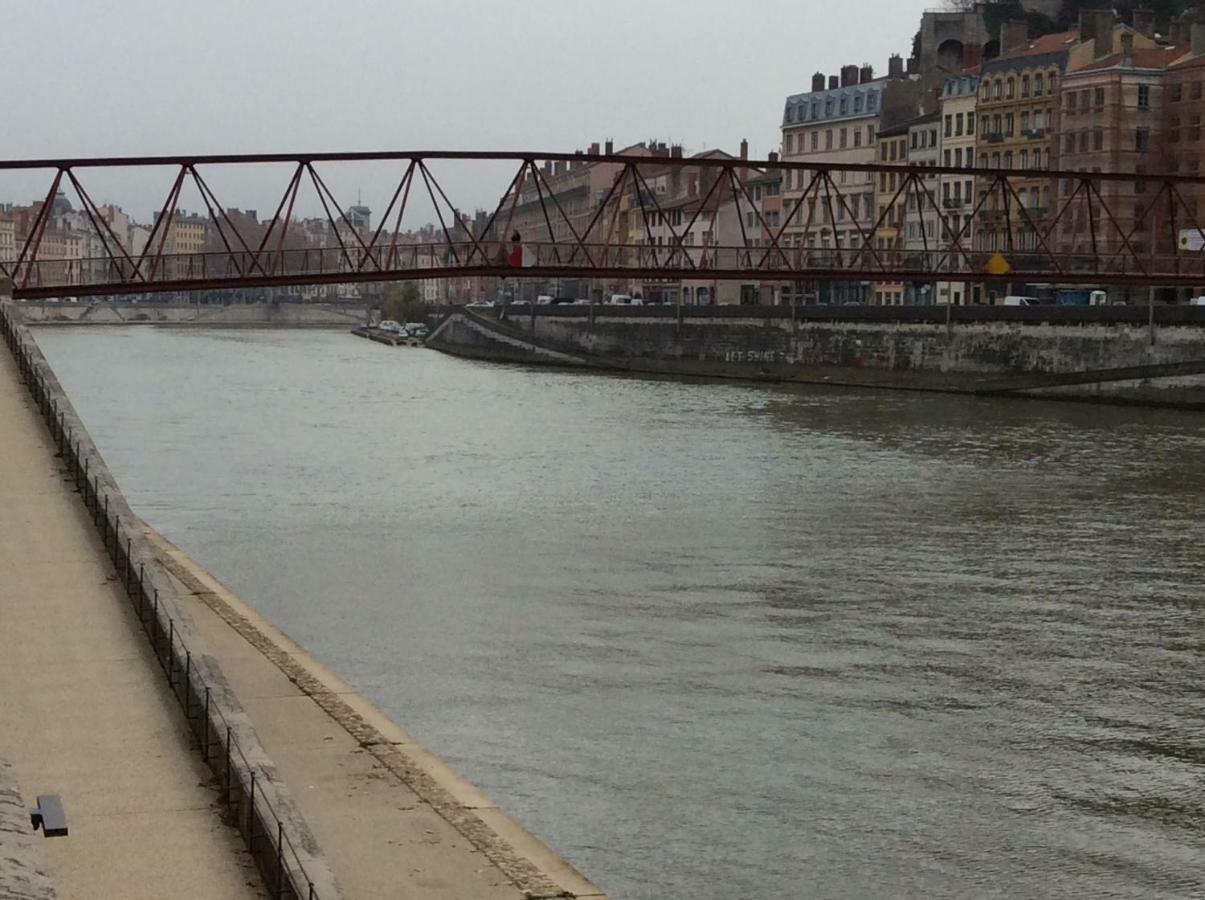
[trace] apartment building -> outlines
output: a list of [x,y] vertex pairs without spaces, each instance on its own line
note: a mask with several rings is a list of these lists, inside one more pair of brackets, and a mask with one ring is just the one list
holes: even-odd
[[[787,161],[845,164],[865,164],[874,161],[882,106],[889,79],[875,79],[871,66],[843,66],[840,76],[814,75],[811,91],[787,97],[782,124],[782,158]],[[835,185],[823,187],[813,180],[813,171],[789,170],[783,186],[783,203],[790,216],[786,224],[785,241],[810,265],[834,264],[838,251],[863,249],[859,226],[869,232],[875,218],[875,185],[870,175],[839,171],[834,174]],[[788,286],[790,302],[866,302],[870,295],[870,283],[855,281],[822,281]]]
[[[1023,173],[1007,182],[1018,196],[1001,197],[999,190],[992,193],[977,215],[975,245],[978,250],[1014,255],[1035,252],[1039,246],[1038,233],[1046,229],[1054,191],[1051,177],[1043,173],[1056,166],[1055,124],[1059,90],[1069,51],[1079,38],[1078,29],[1028,40],[1025,21],[1009,21],[1001,27],[1001,55],[982,66],[976,115],[978,128],[975,156],[980,168],[988,170],[989,176],[979,179],[975,191],[989,190],[995,179],[990,173],[1002,170]],[[1022,213],[1016,208],[1023,202],[1026,212]]]
[[[764,260],[766,266],[789,266],[789,257],[780,252],[781,244],[777,239],[782,229],[782,186],[784,174],[780,169],[769,168],[764,171],[753,171],[744,184],[753,208],[744,207],[745,231],[749,245],[757,251],[751,255],[752,262],[759,265]],[[744,282],[741,286],[741,304],[781,305],[785,283],[768,280]],[[770,163],[777,162],[778,153],[770,153]]]
[[0,264],[7,266],[15,262],[17,257],[16,224],[12,217],[0,216]]
[[[1181,122],[1182,110],[1170,111],[1163,129],[1167,92],[1165,83],[1168,66],[1184,49],[1158,46],[1153,37],[1111,22],[1111,14],[1083,13],[1080,32],[1086,37],[1071,51],[1062,84],[1058,136],[1060,169],[1082,172],[1151,173],[1165,171],[1167,149],[1192,137],[1191,113]],[[1144,179],[1102,180],[1093,184],[1095,210],[1075,192],[1084,193],[1076,179],[1064,179],[1059,186],[1059,206],[1068,205],[1056,228],[1055,245],[1059,254],[1070,256],[1072,266],[1091,272],[1102,258],[1120,253],[1145,255],[1159,245],[1163,253],[1171,251],[1168,206],[1156,187]],[[1102,203],[1110,211],[1107,217],[1100,212]],[[1200,118],[1195,129],[1199,140]]]
[[[942,122],[941,145],[941,162],[944,167],[972,169],[976,164],[976,114],[980,79],[977,66],[972,70],[946,78],[942,84],[939,108]],[[974,175],[969,172],[965,174],[943,174],[937,179],[947,243],[952,246],[955,239],[968,253],[974,246],[974,227],[972,216],[976,201]],[[968,280],[938,282],[936,288],[936,303],[959,305],[980,302],[981,287]],[[966,268],[966,260],[956,250],[949,261],[952,266]]]
[[[877,228],[875,232],[876,249],[886,265],[893,265],[902,260],[904,227],[907,192],[902,192],[903,174],[879,172],[876,178],[875,203]],[[908,142],[909,126],[907,122],[879,130],[877,141],[877,163],[906,167],[908,160]],[[903,305],[904,284],[898,281],[873,283],[870,302],[876,305]]]
[[[593,161],[579,150],[580,159],[545,162],[538,180],[529,173],[519,188],[517,198],[512,194],[504,201],[503,212],[495,224],[498,233],[489,237],[507,241],[511,234],[518,233],[528,256],[534,261],[544,254],[554,254],[553,243],[569,248],[575,244],[574,232],[585,238],[601,204],[606,201],[623,169],[622,163]],[[545,283],[525,283],[533,295],[549,292],[560,295],[587,297],[591,289],[587,279],[563,279]],[[618,151],[622,155],[651,156],[658,148],[649,149],[644,144],[636,144]],[[588,148],[589,155],[615,155],[613,143],[609,140],[605,144],[593,143]],[[601,221],[589,238],[591,242],[603,239]],[[502,236],[501,230],[507,226],[510,233]],[[668,155],[668,148],[659,145],[661,151]]]
[[[675,166],[658,169],[654,166],[643,182],[654,194],[643,198],[643,207],[630,212],[629,228],[638,227],[644,231],[641,250],[648,265],[667,265],[688,257],[698,266],[731,268],[739,266],[738,249],[747,245],[748,227],[743,215],[752,211],[743,194],[734,192],[723,169],[703,168],[691,171]],[[689,305],[737,304],[747,295],[741,282],[683,278],[645,278],[640,281],[640,295],[651,300]],[[715,149],[692,155],[689,159],[736,159],[725,151]],[[741,142],[741,158],[747,157],[747,143]],[[742,170],[737,177],[747,179],[751,173]]]
[[[908,266],[923,269],[933,268],[939,261],[942,236],[939,224],[942,217],[939,205],[937,176],[935,172],[926,174],[914,183],[905,201],[904,242],[904,259]],[[941,160],[940,137],[941,112],[936,111],[918,117],[909,123],[907,132],[908,152],[907,163],[911,168],[935,168]],[[935,283],[931,281],[909,281],[904,286],[903,305],[931,305],[935,297]]]
[[[1205,112],[1205,24],[1192,24],[1188,40],[1179,46],[1183,53],[1167,67],[1164,78],[1163,115],[1165,138],[1165,168],[1168,173],[1194,176],[1205,174],[1205,139],[1202,135],[1202,122]],[[1175,250],[1200,256],[1205,249],[1205,185],[1178,183],[1175,190],[1181,201],[1176,207],[1177,217],[1173,234],[1169,215],[1165,211],[1169,240],[1176,240]],[[1147,185],[1147,191],[1157,190],[1157,186]],[[1158,245],[1157,252],[1163,252],[1163,245]]]

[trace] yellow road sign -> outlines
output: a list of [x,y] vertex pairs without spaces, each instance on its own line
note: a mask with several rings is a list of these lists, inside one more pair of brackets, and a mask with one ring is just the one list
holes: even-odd
[[985,267],[986,273],[995,276],[1002,276],[1006,275],[1011,271],[1011,267],[1003,255],[997,253],[990,258]]

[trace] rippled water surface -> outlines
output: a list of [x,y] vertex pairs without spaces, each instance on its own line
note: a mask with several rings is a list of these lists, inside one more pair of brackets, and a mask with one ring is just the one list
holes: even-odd
[[920,394],[644,380],[472,363],[413,349],[388,349],[339,332],[94,329],[40,330],[37,335],[130,498],[143,515],[618,898],[1205,897],[1205,420],[1201,414]]

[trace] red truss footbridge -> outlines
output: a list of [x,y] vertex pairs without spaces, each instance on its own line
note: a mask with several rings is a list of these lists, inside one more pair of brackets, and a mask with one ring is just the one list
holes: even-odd
[[[38,184],[35,200],[20,211],[11,251],[0,265],[16,299],[477,277],[604,280],[905,283],[910,282],[989,282],[1189,287],[1205,284],[1205,178],[1181,175],[874,164],[859,165],[776,158],[753,160],[717,153],[687,157],[641,146],[618,153],[422,151],[122,157],[0,161],[0,175]],[[141,230],[119,220],[115,187],[143,177],[165,188]],[[383,208],[376,216],[351,198],[347,168],[378,186]],[[272,216],[247,215],[246,185],[273,192]],[[65,240],[59,220],[62,209],[71,209],[74,240]]]

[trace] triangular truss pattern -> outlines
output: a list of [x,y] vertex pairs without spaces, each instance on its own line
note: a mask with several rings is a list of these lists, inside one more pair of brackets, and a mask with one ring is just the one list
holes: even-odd
[[[67,292],[104,294],[453,277],[603,279],[656,283],[734,280],[781,284],[833,281],[891,284],[988,281],[1004,267],[1015,282],[1192,285],[1205,280],[1205,229],[1198,215],[1205,188],[1199,179],[1126,174],[745,160],[718,154],[684,158],[643,148],[621,155],[424,153],[0,162],[0,169],[45,167],[50,173],[44,194],[23,213],[13,256],[0,259],[0,275],[11,281],[15,296],[51,296]],[[153,166],[171,176],[165,196],[136,240],[87,187],[92,169]],[[269,219],[250,218],[215,189],[211,167],[269,165],[284,179]],[[477,213],[453,199],[438,173],[447,161],[513,164],[502,193]],[[330,173],[343,162],[380,165],[380,213],[341,198]],[[59,196],[71,201],[73,237],[63,237]]]

